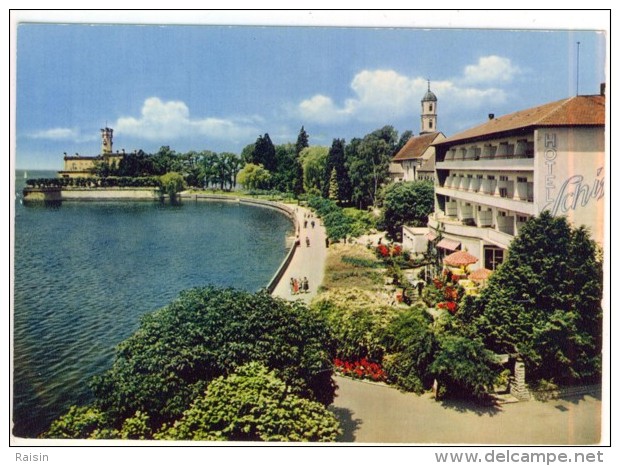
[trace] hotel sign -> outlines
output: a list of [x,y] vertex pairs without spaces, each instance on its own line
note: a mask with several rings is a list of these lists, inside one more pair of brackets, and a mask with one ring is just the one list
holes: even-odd
[[[604,167],[600,166],[596,170],[595,174],[588,179],[584,175],[579,173],[571,174],[562,180],[559,176],[558,163],[558,139],[556,133],[544,133],[544,186],[545,204],[542,210],[549,210],[552,215],[566,215],[570,210],[574,211],[579,207],[587,207],[591,201],[598,201],[604,197]],[[589,168],[578,164],[570,164],[575,168]]]

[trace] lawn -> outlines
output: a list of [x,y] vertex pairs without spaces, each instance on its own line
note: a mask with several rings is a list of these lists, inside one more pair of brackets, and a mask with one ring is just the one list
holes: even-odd
[[324,290],[332,290],[340,288],[358,288],[375,292],[383,291],[385,282],[384,277],[384,265],[375,257],[374,253],[363,245],[355,244],[346,244],[336,243],[331,245],[328,251],[326,262],[325,275],[322,288]]

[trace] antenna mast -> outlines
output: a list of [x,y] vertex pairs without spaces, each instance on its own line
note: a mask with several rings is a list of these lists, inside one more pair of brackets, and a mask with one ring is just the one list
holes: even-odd
[[579,93],[579,61],[580,43],[581,42],[577,41],[577,64],[576,83],[576,94],[578,97]]

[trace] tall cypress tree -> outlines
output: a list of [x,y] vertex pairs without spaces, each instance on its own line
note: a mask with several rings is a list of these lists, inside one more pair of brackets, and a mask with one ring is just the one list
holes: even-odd
[[346,168],[345,145],[344,139],[334,139],[327,158],[322,196],[326,197],[330,197],[330,187],[332,171],[335,171],[338,188],[337,200],[341,203],[349,203],[351,196],[351,182]]
[[303,126],[302,126],[299,132],[295,148],[295,158],[294,162],[295,166],[295,179],[293,187],[293,192],[297,195],[301,194],[304,190],[303,185],[303,168],[300,159],[300,154],[303,149],[309,147],[309,138]]

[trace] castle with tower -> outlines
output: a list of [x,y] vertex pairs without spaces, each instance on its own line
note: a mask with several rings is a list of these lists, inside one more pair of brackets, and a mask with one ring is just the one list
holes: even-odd
[[113,152],[113,129],[106,127],[101,129],[101,154],[94,156],[83,156],[76,153],[73,157],[64,153],[64,170],[57,172],[60,177],[68,178],[89,177],[95,176],[94,171],[98,164],[102,163],[106,163],[111,166],[117,166],[123,158],[125,154],[124,150],[120,154],[117,149],[116,153]]

